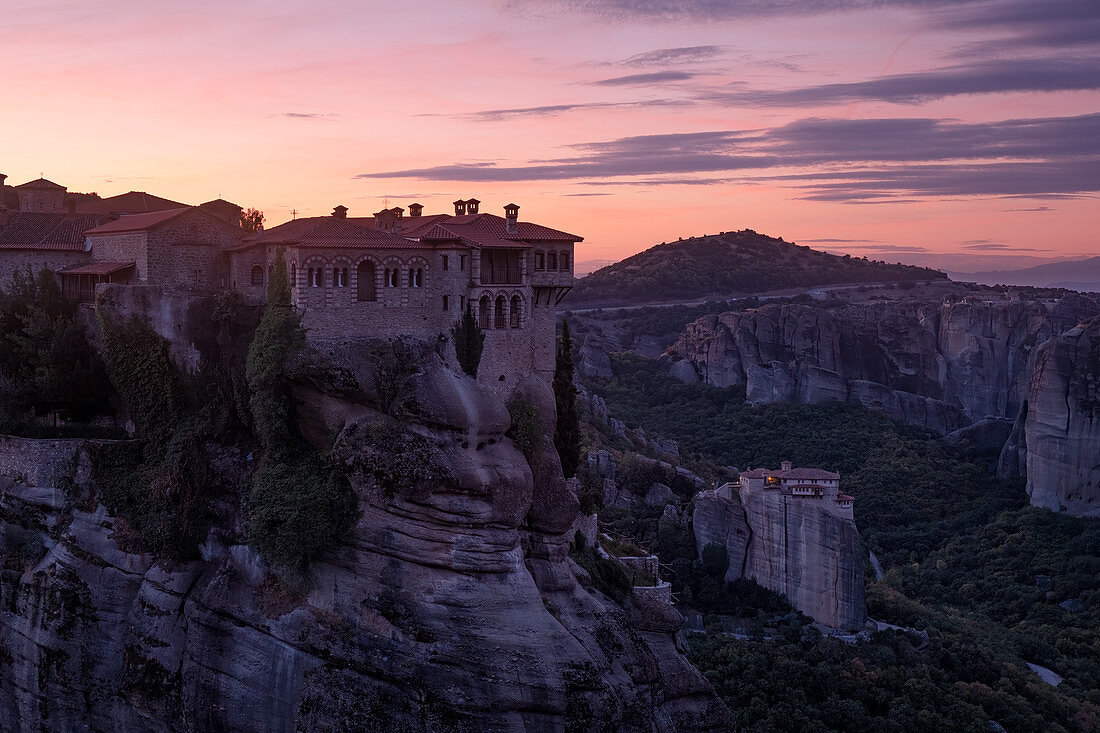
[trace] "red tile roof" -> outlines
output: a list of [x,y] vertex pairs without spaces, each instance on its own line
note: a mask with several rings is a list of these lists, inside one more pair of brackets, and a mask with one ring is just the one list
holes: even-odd
[[139,231],[159,226],[193,209],[188,207],[124,216],[114,221],[108,222],[88,231],[87,234],[98,234]]
[[84,251],[84,233],[101,222],[104,217],[90,214],[79,214],[31,212],[9,212],[6,226],[0,226],[0,249],[7,250],[23,249],[61,251]]
[[131,191],[126,193],[106,198],[88,200],[77,204],[77,211],[81,213],[126,214],[133,214],[154,212],[184,208],[189,205],[139,191]]
[[250,240],[246,245],[263,244],[284,244],[297,246],[301,248],[377,248],[400,249],[414,248],[423,249],[431,246],[408,240],[402,236],[380,231],[362,223],[362,219],[349,219],[331,216],[297,219],[262,232]]
[[41,177],[40,178],[12,187],[16,189],[42,189],[65,190],[67,188]]
[[842,501],[854,501],[854,497],[844,494],[838,494],[835,500],[839,502]]
[[784,479],[811,480],[839,480],[841,476],[837,473],[831,472],[815,468],[794,468],[789,470],[775,472],[775,474]]
[[65,275],[108,275],[131,268],[135,266],[135,262],[96,262],[62,269],[58,271],[58,274]]

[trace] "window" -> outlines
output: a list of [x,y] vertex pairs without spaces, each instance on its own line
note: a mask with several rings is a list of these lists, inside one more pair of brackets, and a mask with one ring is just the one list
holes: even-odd
[[442,310],[445,311],[449,310],[449,299],[448,295],[442,295]]
[[513,295],[510,304],[510,324],[511,328],[520,328],[520,299],[518,295]]
[[567,272],[569,271],[569,259],[570,255],[566,252],[561,252],[559,255],[559,267],[560,271]]
[[486,295],[481,298],[479,302],[478,319],[479,327],[484,330],[490,328],[491,304],[490,298]]
[[334,268],[332,274],[332,282],[334,287],[346,287],[348,283],[348,272],[347,268]]
[[442,255],[442,270],[446,272],[449,268],[449,255]]
[[264,270],[260,265],[252,266],[251,273],[251,285],[256,286],[262,286],[264,283]]
[[357,268],[357,300],[361,302],[372,302],[377,300],[375,277],[375,267],[374,263],[368,260],[361,261]]
[[534,257],[535,264],[534,269],[537,271],[541,271],[545,269],[545,254],[541,251],[536,251]]
[[309,268],[308,275],[309,273],[309,283],[310,287],[323,287],[324,270],[320,268]]
[[386,267],[384,280],[386,287],[391,287],[395,288],[400,286],[400,281],[399,270],[396,268],[391,269]]
[[494,328],[501,329],[505,328],[505,300],[503,295],[497,297],[494,312]]
[[460,255],[460,270],[465,272],[467,264],[467,255]]
[[557,270],[557,253],[552,251],[547,253],[547,261],[546,268],[551,271]]
[[408,272],[408,287],[416,287],[415,282],[415,269],[410,268]]
[[296,274],[296,264],[292,262],[291,266],[290,277],[290,284],[292,288],[296,288],[298,284]]
[[423,268],[416,268],[415,274],[414,287],[419,288],[423,286]]
[[466,305],[466,299],[464,295],[460,297],[460,312],[464,312]]

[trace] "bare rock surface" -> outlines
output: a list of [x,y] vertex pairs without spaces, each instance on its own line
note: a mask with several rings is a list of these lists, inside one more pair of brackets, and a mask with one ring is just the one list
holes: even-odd
[[[564,730],[687,731],[728,730],[728,714],[705,680],[678,651],[675,616],[615,604],[577,580],[585,574],[567,556],[580,512],[552,451],[526,458],[505,435],[509,418],[502,400],[426,351],[391,403],[400,426],[432,445],[433,479],[389,493],[355,470],[356,461],[381,460],[372,444],[372,425],[384,418],[376,375],[363,365],[359,345],[349,344],[323,356],[324,367],[303,368],[295,394],[309,406],[302,411],[303,432],[317,440],[332,439],[336,458],[347,462],[361,512],[344,547],[313,570],[309,587],[298,594],[276,583],[229,521],[203,547],[202,559],[180,562],[124,550],[124,527],[100,505],[76,504],[64,490],[0,482],[0,730],[290,731],[299,730],[411,731],[560,731]],[[538,380],[520,387],[552,428],[552,393]],[[641,628],[631,618],[649,619]]]
[[752,578],[762,586],[787,596],[794,607],[823,625],[839,629],[859,629],[866,620],[863,561],[858,532],[852,519],[827,510],[821,505],[824,500],[784,496],[779,491],[741,492],[738,501],[725,498],[717,491],[709,490],[697,494],[693,518],[696,546],[700,554],[707,544],[716,543],[726,547],[730,562],[726,576],[727,582],[743,577]]
[[1025,437],[1027,490],[1033,505],[1083,516],[1100,516],[1100,317],[1095,317],[1048,341],[1037,353],[1031,378],[1029,399],[1019,421]]
[[1015,418],[1028,392],[1027,358],[1036,345],[1100,312],[1100,302],[1092,296],[1071,295],[1055,300],[1015,300],[971,297],[958,302],[891,301],[866,303],[833,309],[801,304],[771,304],[750,310],[703,317],[690,324],[663,358],[673,374],[686,382],[697,379],[719,386],[744,386],[749,401],[814,403],[830,399],[857,401],[897,419],[949,433],[986,417]]

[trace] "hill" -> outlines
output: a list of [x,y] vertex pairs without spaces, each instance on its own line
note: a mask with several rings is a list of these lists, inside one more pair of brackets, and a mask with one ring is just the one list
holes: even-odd
[[951,273],[952,279],[987,284],[1019,285],[1063,287],[1085,291],[1095,291],[1100,288],[1100,256],[1081,260],[1057,262],[1016,270],[1006,270],[963,273]]
[[622,305],[736,296],[786,289],[845,283],[940,279],[947,278],[944,273],[928,268],[874,261],[848,255],[833,255],[745,229],[661,244],[601,269],[578,281],[570,297],[570,305]]

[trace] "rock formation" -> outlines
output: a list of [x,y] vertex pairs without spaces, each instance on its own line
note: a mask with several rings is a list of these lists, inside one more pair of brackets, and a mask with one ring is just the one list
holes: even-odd
[[729,487],[701,492],[696,498],[692,521],[698,553],[710,543],[725,546],[730,560],[725,580],[732,581],[742,577],[754,579],[762,586],[785,595],[795,608],[828,627],[851,630],[861,628],[866,620],[862,555],[858,532],[851,517],[824,508],[820,499],[790,497],[773,490],[750,492],[743,488],[734,496],[723,494]]
[[[347,542],[333,557],[313,568],[308,589],[300,595],[275,581],[241,535],[241,520],[228,496],[199,559],[180,562],[131,551],[126,526],[99,504],[77,453],[69,479],[46,485],[0,481],[0,730],[213,730],[502,731],[582,729],[681,731],[727,729],[727,714],[707,683],[677,649],[675,611],[612,604],[567,555],[579,504],[564,480],[548,439],[525,457],[505,435],[510,417],[501,398],[449,368],[425,347],[395,416],[382,412],[377,379],[361,344],[349,343],[315,357],[296,386],[304,435],[328,447],[347,471],[362,511]],[[387,489],[371,479],[371,462],[389,460],[372,442],[383,419],[429,444],[432,480]],[[539,409],[545,434],[552,434],[553,396],[543,382],[531,377],[518,390]],[[225,459],[243,473],[249,469],[242,456]]]
[[686,381],[697,379],[719,386],[744,386],[749,401],[766,402],[791,401],[809,403],[832,399],[857,401],[904,421],[923,425],[945,434],[987,417],[1015,417],[1027,394],[1027,357],[1035,346],[1100,311],[1100,301],[1093,297],[1072,294],[1057,300],[1012,300],[969,296],[958,302],[926,303],[911,301],[874,302],[833,309],[798,304],[768,305],[751,310],[704,317],[692,322],[663,358],[673,374]]
[[[1026,409],[1022,411],[1017,426],[1022,429],[1028,492],[1033,505],[1084,516],[1100,516],[1100,315],[1044,343],[1036,353]],[[1016,450],[1018,446],[1006,447],[1002,462]]]

